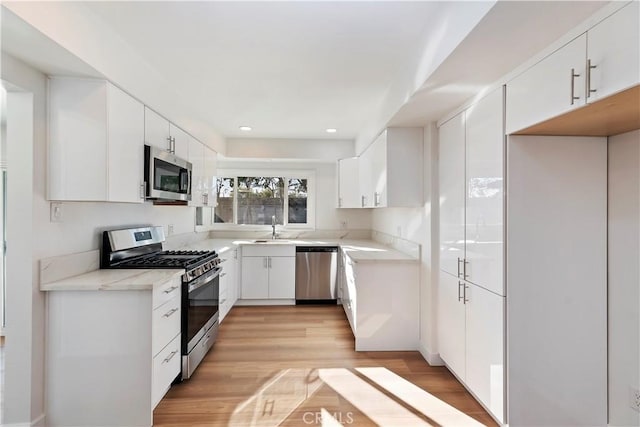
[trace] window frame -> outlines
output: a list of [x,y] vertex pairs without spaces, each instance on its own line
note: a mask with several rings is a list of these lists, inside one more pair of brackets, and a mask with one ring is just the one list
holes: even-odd
[[[277,224],[277,230],[316,230],[316,219],[315,215],[316,209],[316,171],[305,169],[298,170],[292,169],[287,170],[277,169],[218,169],[217,174],[219,178],[234,178],[233,201],[233,223],[214,223],[212,229],[217,230],[258,231],[271,231],[271,225],[238,224],[238,177],[278,177],[284,179],[283,224]],[[292,179],[307,179],[307,221],[305,224],[295,223],[288,223],[289,196],[288,191],[289,180]],[[213,213],[215,216],[215,207]]]

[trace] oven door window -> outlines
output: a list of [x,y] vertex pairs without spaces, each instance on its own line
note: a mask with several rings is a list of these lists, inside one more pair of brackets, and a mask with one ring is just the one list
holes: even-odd
[[159,159],[155,157],[154,162],[154,181],[153,185],[154,189],[162,191],[184,194],[188,194],[189,190],[189,171],[186,169]]
[[187,336],[187,342],[190,342],[193,338],[218,311],[219,299],[219,277],[216,277],[214,280],[188,293],[188,297]]

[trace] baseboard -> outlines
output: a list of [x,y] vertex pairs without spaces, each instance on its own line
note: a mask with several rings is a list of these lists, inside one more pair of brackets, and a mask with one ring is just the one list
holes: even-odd
[[430,366],[443,366],[445,365],[444,361],[440,358],[439,353],[433,353],[428,350],[425,345],[421,342],[419,345],[419,351],[420,353]]
[[2,427],[41,427],[45,426],[45,414],[41,414],[41,415],[30,422],[5,424],[2,424]]
[[256,300],[248,299],[238,299],[235,304],[235,306],[262,306],[285,305],[295,305],[295,299],[254,299]]

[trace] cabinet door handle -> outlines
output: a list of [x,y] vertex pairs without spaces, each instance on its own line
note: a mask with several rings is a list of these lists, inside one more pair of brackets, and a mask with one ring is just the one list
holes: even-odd
[[464,299],[464,297],[461,292],[461,288],[464,287],[464,283],[460,281],[458,281],[458,301],[463,301]]
[[271,257],[268,257],[268,267],[269,269],[272,268],[272,261]]
[[174,350],[164,359],[162,363],[167,363],[177,354],[178,350]]
[[175,137],[173,137],[171,138],[172,146],[172,151],[171,151],[174,155],[175,153]]
[[469,300],[467,297],[467,289],[470,288],[466,285],[464,285],[464,290],[463,294],[464,298],[464,304],[467,305],[465,304],[470,301]]
[[580,97],[575,96],[575,77],[579,77],[581,75],[575,73],[575,69],[573,67],[571,70],[571,89],[570,93],[571,97],[571,102],[569,103],[573,106],[575,101],[580,99]]
[[362,195],[361,198],[361,207],[365,207],[366,206],[365,199],[366,201],[366,196]]
[[586,84],[586,88],[585,93],[587,98],[588,98],[592,95],[591,94],[596,92],[598,90],[594,89],[591,89],[591,70],[597,67],[598,66],[592,65],[591,64],[591,60],[589,59],[587,60],[586,71],[586,79],[585,77]]
[[457,257],[457,277],[459,277],[461,276],[460,263],[462,262],[461,258]]
[[221,273],[220,276],[221,278],[226,276],[227,273]]
[[467,258],[463,258],[463,278],[466,280],[470,275],[467,274],[467,266],[469,263],[470,262],[465,259]]
[[379,206],[380,204],[380,193],[376,192],[374,194],[374,204],[375,206]]
[[145,199],[146,191],[146,181],[143,181],[140,185],[140,197],[143,201]]
[[171,136],[170,136],[166,138],[168,142],[168,146],[167,151],[171,153],[172,151],[172,140]]
[[168,318],[172,316],[172,315],[180,309],[176,308],[173,308],[163,315],[163,317]]
[[175,290],[178,289],[179,286],[173,286],[169,288],[163,291],[165,292],[163,293],[167,294],[171,293]]
[[342,197],[339,197],[338,203],[338,207],[342,207]]

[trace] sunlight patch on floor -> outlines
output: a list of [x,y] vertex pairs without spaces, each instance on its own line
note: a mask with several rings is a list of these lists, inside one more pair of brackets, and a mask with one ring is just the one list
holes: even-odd
[[399,399],[417,410],[427,416],[438,424],[444,426],[483,426],[483,424],[470,417],[457,409],[385,368],[374,367],[376,368],[356,368],[355,370],[388,391]]

